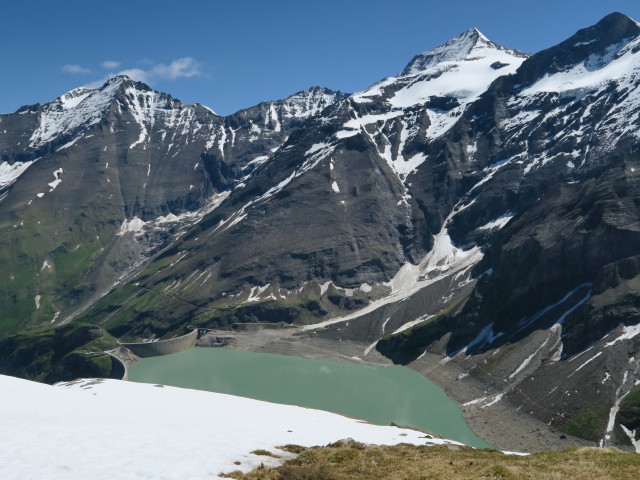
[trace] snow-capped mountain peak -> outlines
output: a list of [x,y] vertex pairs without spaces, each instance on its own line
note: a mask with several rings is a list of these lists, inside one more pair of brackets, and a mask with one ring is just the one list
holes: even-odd
[[57,138],[64,136],[81,127],[85,129],[99,122],[108,106],[112,103],[124,80],[124,77],[114,77],[98,89],[90,89],[82,88],[73,90],[44,105],[40,116],[38,128],[34,131],[30,139],[30,147],[39,147],[53,141]]
[[119,74],[121,75],[116,75],[108,79],[105,85],[116,84],[121,84],[125,82],[135,82],[129,76],[124,74]]
[[283,115],[287,118],[295,117],[300,118],[306,118],[314,115],[343,96],[341,92],[331,90],[323,87],[314,86],[296,93],[292,95],[283,101]]
[[424,71],[444,62],[457,62],[490,56],[497,51],[505,51],[520,57],[526,57],[526,54],[500,46],[491,41],[476,28],[472,28],[452,38],[443,44],[433,49],[415,56],[398,76],[402,76],[413,75]]
[[40,113],[39,124],[30,139],[30,146],[36,148],[59,139],[69,140],[68,136],[73,137],[67,145],[73,142],[89,128],[102,120],[111,106],[117,104],[118,109],[125,108],[132,113],[139,123],[143,116],[150,121],[156,109],[168,110],[180,107],[182,104],[169,95],[157,92],[144,83],[137,82],[125,75],[119,75],[108,79],[103,86],[93,89],[82,87],[73,90],[44,105]]
[[[551,75],[572,69],[576,65],[592,60],[597,57],[606,58],[611,56],[611,51],[620,50],[627,44],[640,36],[640,24],[625,15],[618,13],[611,13],[594,25],[580,30],[566,40],[555,46],[537,53],[528,59],[526,73],[520,80],[525,85],[530,85],[536,82],[545,75]],[[601,68],[596,65],[590,65],[589,70]]]
[[[442,45],[424,53],[417,55],[397,77],[388,78],[352,96],[353,101],[357,103],[369,103],[381,99],[394,111],[383,120],[392,120],[399,116],[402,110],[420,105],[426,106],[430,122],[426,134],[426,138],[435,138],[442,135],[453,126],[467,106],[485,92],[494,80],[501,76],[513,74],[529,55],[500,46],[492,42],[477,29],[473,28],[447,41]],[[373,123],[384,118],[368,116],[362,119],[345,123],[347,131],[339,132],[339,137],[347,137],[358,131],[355,127],[369,120]],[[412,168],[419,164],[417,159]]]

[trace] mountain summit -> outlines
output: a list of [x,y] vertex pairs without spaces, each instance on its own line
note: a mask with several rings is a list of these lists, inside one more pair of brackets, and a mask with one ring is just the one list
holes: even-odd
[[473,59],[480,58],[492,55],[496,51],[503,51],[508,52],[520,57],[526,57],[527,55],[521,52],[503,47],[491,41],[476,28],[471,28],[441,45],[433,49],[415,56],[398,76],[412,75],[428,69],[443,62],[460,62],[469,59]]
[[[640,24],[622,13],[611,13],[594,25],[580,30],[563,42],[535,54],[527,60],[527,68],[519,80],[526,84],[532,83],[545,75],[552,75],[571,68],[580,63],[589,61],[589,57],[598,57],[598,62],[615,60],[618,56],[621,50],[627,45],[640,37]],[[592,71],[598,68],[591,59],[588,69]]]

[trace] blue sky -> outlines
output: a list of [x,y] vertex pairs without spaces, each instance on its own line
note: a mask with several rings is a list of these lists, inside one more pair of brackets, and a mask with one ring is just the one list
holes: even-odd
[[617,1],[573,0],[508,1],[326,0],[313,2],[301,0],[187,0],[177,1],[155,0],[64,1],[23,0],[3,3],[0,12],[0,61],[1,68],[0,113],[10,112],[25,104],[46,102],[78,86],[98,84],[112,74],[124,71],[187,103],[202,103],[224,115],[263,101],[283,98],[312,84],[353,92],[400,71],[414,55],[432,48],[471,27],[476,27],[496,43],[533,53],[560,42],[581,28],[591,25],[611,11],[620,11],[640,21],[640,2],[636,0]]

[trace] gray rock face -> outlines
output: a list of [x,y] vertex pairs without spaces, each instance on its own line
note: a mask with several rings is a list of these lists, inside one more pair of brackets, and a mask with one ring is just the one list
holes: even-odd
[[186,227],[200,219],[257,167],[268,158],[305,119],[344,95],[317,87],[300,92],[285,100],[264,103],[228,117],[220,117],[202,105],[185,105],[166,94],[155,92],[147,86],[124,77],[115,77],[98,89],[77,89],[47,104],[24,107],[15,113],[0,116],[0,203],[2,262],[6,267],[0,284],[5,306],[4,329],[9,330],[44,321],[59,321],[105,292],[159,249],[179,237]]
[[[636,260],[640,243],[637,235],[640,228],[636,188],[638,165],[638,100],[635,96],[639,25],[625,17],[614,13],[595,26],[581,31],[562,44],[528,58],[513,76],[499,78],[448,133],[441,148],[464,142],[474,152],[471,158],[449,153],[461,165],[459,183],[475,184],[462,195],[463,210],[450,220],[449,234],[457,244],[484,244],[484,258],[473,270],[478,283],[463,307],[456,313],[419,326],[409,333],[379,341],[378,349],[403,364],[412,361],[426,351],[442,353],[491,387],[498,400],[503,398],[573,435],[608,444],[628,442],[615,422],[616,406],[629,391],[638,375],[638,297]],[[489,397],[477,405],[490,404]]]
[[[410,178],[419,178],[423,169],[441,168],[431,164],[431,144],[447,131],[497,76],[513,72],[524,59],[522,54],[498,47],[477,34],[445,45],[439,49],[451,59],[441,64],[425,66],[421,71],[383,81],[359,93],[337,101],[293,131],[284,145],[270,156],[268,160],[234,188],[222,204],[191,229],[179,242],[162,253],[158,262],[140,275],[147,297],[162,305],[152,310],[155,321],[165,325],[160,331],[176,326],[176,318],[195,317],[206,325],[225,325],[229,318],[245,318],[234,310],[246,310],[253,301],[272,301],[281,306],[281,316],[299,321],[318,321],[317,311],[331,311],[344,302],[331,302],[320,287],[328,282],[341,289],[357,289],[377,285],[374,296],[389,291],[388,283],[403,265],[419,263],[432,248],[434,233],[438,233],[448,212],[438,197],[443,185],[433,178],[434,190],[413,187]],[[153,326],[143,321],[150,313],[129,303],[114,313],[106,299],[98,317],[109,311],[108,321],[118,325],[118,334],[146,335]],[[464,82],[479,71],[482,75],[471,88]],[[307,300],[320,301],[321,309],[308,311]],[[491,66],[498,60],[506,66],[497,70]],[[303,309],[298,315],[289,315],[292,307]],[[126,326],[118,319],[127,317]]]

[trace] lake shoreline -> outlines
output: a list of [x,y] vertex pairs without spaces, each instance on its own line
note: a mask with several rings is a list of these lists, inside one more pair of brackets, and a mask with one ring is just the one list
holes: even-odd
[[292,405],[335,413],[383,426],[398,425],[479,448],[495,448],[475,434],[465,421],[458,405],[438,386],[414,370],[401,366],[372,366],[361,362],[355,363],[339,362],[322,359],[311,359],[294,356],[227,348],[191,348],[172,355],[143,358],[129,368],[129,378],[132,382],[164,385],[182,388],[207,391],[275,403]]
[[[468,376],[460,381],[461,368],[454,362],[441,363],[442,357],[432,354],[427,355],[407,365],[443,389],[450,398],[458,404],[469,427],[482,439],[502,450],[528,452],[563,449],[578,445],[594,445],[594,443],[566,435],[527,414],[518,411],[506,401],[497,402],[489,408],[481,408],[476,405],[464,406],[465,403],[486,395],[486,386]],[[391,361],[369,345],[362,342],[350,341],[336,341],[294,328],[266,329],[262,328],[246,331],[212,330],[195,344],[204,346],[214,338],[224,338],[228,343],[223,348],[269,353],[349,363],[377,366],[394,365]]]
[[[594,443],[563,434],[537,419],[518,411],[506,401],[497,402],[489,408],[464,404],[487,394],[486,386],[469,376],[460,381],[462,369],[454,362],[441,363],[442,357],[432,354],[427,354],[407,366],[439,386],[460,408],[464,419],[477,436],[501,450],[527,452],[565,449],[577,445],[593,447]],[[373,366],[392,366],[393,362],[363,342],[349,341],[337,341],[319,336],[310,331],[305,332],[297,327],[279,328],[258,328],[245,331],[211,330],[196,342],[195,346],[205,348],[223,348],[291,356]],[[127,367],[141,359],[123,347],[109,353],[120,359]]]

